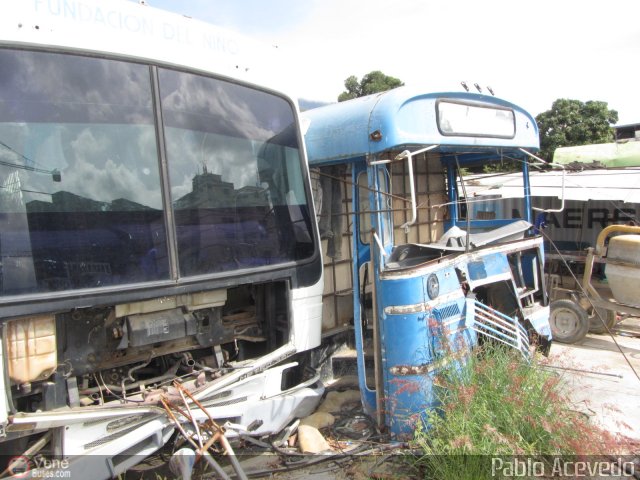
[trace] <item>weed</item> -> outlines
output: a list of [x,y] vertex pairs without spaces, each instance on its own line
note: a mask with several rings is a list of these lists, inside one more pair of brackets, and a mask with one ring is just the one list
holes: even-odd
[[568,398],[560,389],[559,378],[553,373],[539,367],[535,358],[531,363],[524,362],[517,352],[497,347],[486,346],[469,359],[462,367],[444,369],[433,382],[438,385],[439,407],[426,412],[426,420],[418,426],[413,443],[420,455],[415,457],[414,463],[421,468],[426,478],[449,479],[474,479],[491,477],[491,459],[497,457],[509,458],[524,456],[542,459],[560,455],[579,458],[589,455],[624,454],[627,446],[618,438],[590,423],[586,417],[572,409]]

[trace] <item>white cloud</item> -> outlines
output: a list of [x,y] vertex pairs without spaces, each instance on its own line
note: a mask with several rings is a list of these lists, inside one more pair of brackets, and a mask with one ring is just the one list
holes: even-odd
[[[106,202],[110,202],[121,198],[157,209],[162,208],[157,169],[153,130],[149,127],[147,131],[132,135],[141,147],[140,152],[147,152],[153,155],[149,157],[136,156],[132,159],[123,159],[128,154],[119,147],[128,144],[124,135],[112,136],[99,130],[83,129],[70,143],[73,153],[74,161],[72,167],[64,170],[60,190],[65,190],[90,199]],[[128,130],[137,130],[132,125]]]

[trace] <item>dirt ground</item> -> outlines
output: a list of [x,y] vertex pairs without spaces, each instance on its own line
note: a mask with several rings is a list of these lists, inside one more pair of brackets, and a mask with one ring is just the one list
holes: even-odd
[[614,336],[589,334],[580,342],[570,345],[553,342],[548,364],[556,369],[564,381],[568,393],[576,408],[586,414],[596,423],[612,433],[618,433],[640,441],[640,363],[640,318],[630,316],[617,324],[613,331]]

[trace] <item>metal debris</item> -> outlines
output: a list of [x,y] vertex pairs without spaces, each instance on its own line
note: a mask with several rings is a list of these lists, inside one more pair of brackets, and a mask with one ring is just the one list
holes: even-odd
[[[224,433],[224,429],[214,421],[202,404],[186,389],[177,381],[173,385],[179,392],[183,408],[175,403],[168,402],[164,397],[160,400],[170,418],[183,436],[195,449],[197,459],[202,456],[222,479],[229,480],[230,478],[209,452],[215,443],[219,443],[224,453],[228,458],[237,476],[240,480],[248,479]],[[208,420],[199,424],[193,416],[191,412],[190,402],[196,405],[207,416]],[[177,418],[176,414],[181,416],[194,426],[195,435],[189,434],[185,429],[181,421]]]

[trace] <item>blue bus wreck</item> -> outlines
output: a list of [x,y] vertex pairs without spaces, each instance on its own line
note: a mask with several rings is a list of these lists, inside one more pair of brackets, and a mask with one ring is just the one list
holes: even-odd
[[[468,93],[426,93],[405,87],[304,112],[302,116],[308,124],[305,139],[310,166],[320,182],[344,185],[342,196],[322,185],[320,232],[328,241],[327,254],[333,264],[342,262],[341,232],[335,232],[336,219],[348,217],[351,260],[353,318],[357,355],[359,383],[364,409],[397,439],[410,435],[422,412],[436,404],[433,376],[445,363],[461,361],[478,343],[489,339],[509,345],[528,357],[534,344],[547,351],[551,340],[548,297],[543,280],[543,239],[535,233],[529,213],[522,219],[498,218],[490,206],[497,201],[490,196],[468,198],[461,171],[506,161],[522,172],[524,185],[522,212],[529,212],[528,162],[539,148],[538,129],[532,116],[517,106],[494,97]],[[331,273],[325,261],[325,276]]]

